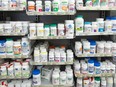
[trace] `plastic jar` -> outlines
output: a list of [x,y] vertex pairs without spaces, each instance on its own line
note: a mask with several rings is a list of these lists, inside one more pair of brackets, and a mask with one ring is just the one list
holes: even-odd
[[36,0],[36,12],[42,12],[43,7],[42,6],[42,0],[37,0],[39,1]]
[[75,70],[74,70],[76,74],[80,74],[80,70],[81,68],[80,63],[76,62],[74,65]]
[[91,41],[90,44],[90,52],[91,54],[95,54],[96,52],[96,42],[95,41]]
[[55,62],[60,62],[60,51],[55,51]]
[[101,73],[104,74],[106,73],[106,68],[104,64],[102,64],[101,67]]
[[107,87],[113,87],[113,77],[107,77]]
[[30,23],[29,26],[30,37],[35,37],[36,35],[36,23]]
[[84,32],[91,32],[92,30],[91,22],[85,22],[84,28]]
[[12,32],[12,28],[11,24],[4,24],[4,33],[7,34],[11,34]]
[[92,0],[86,0],[86,4],[85,2],[86,6],[90,7],[91,5],[92,7]]
[[105,48],[104,52],[107,54],[111,54],[111,44],[109,43],[105,43]]
[[72,85],[73,83],[73,73],[72,69],[68,69],[70,70],[67,70],[66,83],[67,84]]
[[59,72],[53,72],[52,77],[52,84],[55,85],[59,85],[60,81],[59,79],[60,77]]
[[28,63],[29,62],[23,62],[22,65],[22,77],[29,77],[30,73],[30,67]]
[[57,36],[57,29],[56,24],[51,24],[50,28],[51,34],[51,36]]
[[13,40],[11,39],[7,39],[6,44],[6,51],[7,55],[13,55]]
[[22,24],[23,23],[20,22],[16,23],[15,32],[15,33],[20,34],[21,33],[23,29]]
[[115,54],[116,54],[116,43],[113,43],[112,46],[112,53]]
[[101,74],[101,67],[100,69],[101,66],[99,62],[95,62],[94,64],[95,68],[95,76],[97,74]]
[[64,36],[65,35],[64,30],[64,24],[60,24],[62,23],[58,24],[58,36]]
[[88,73],[88,67],[86,63],[83,63],[81,67],[81,73],[84,75]]
[[4,28],[3,24],[0,24],[0,34],[4,34]]
[[107,85],[105,77],[102,77],[101,80],[101,87],[107,87]]
[[66,72],[62,71],[61,73],[60,71],[60,85],[66,85],[66,80],[67,80],[66,76]]
[[75,42],[75,48],[76,54],[82,54],[82,43],[80,42]]
[[112,21],[108,20],[106,20],[105,23],[105,32],[111,32],[112,30]]
[[60,62],[66,62],[66,53],[64,51],[60,51]]
[[35,11],[35,2],[33,1],[28,1],[28,11],[32,12]]
[[76,31],[76,35],[79,33],[83,33],[84,29],[84,20],[82,15],[78,15],[75,20],[75,25]]
[[69,5],[68,0],[61,0],[60,3],[60,11],[63,12],[67,12],[68,10],[68,3]]
[[76,87],[83,87],[83,83],[82,78],[77,78],[76,85]]
[[37,23],[37,36],[44,36],[44,23]]
[[53,0],[52,2],[53,12],[58,12],[60,7],[60,3],[59,0]]
[[92,32],[98,32],[98,27],[97,22],[92,22]]
[[107,65],[106,71],[107,73],[111,73],[111,66],[109,65]]
[[96,21],[97,19],[98,27],[98,31],[100,32],[104,32],[104,19],[102,18],[97,18]]
[[50,30],[49,25],[45,25],[44,28],[44,36],[50,36]]
[[100,77],[95,77],[95,83],[94,87],[100,87]]
[[50,51],[49,54],[49,62],[54,62],[54,53]]
[[19,41],[15,41],[13,44],[14,55],[20,55],[21,53],[21,42]]
[[94,74],[94,61],[92,60],[88,60],[88,73],[90,74]]
[[67,50],[67,62],[73,62],[74,56],[72,50]]
[[74,21],[72,20],[65,20],[65,25],[66,33],[66,37],[71,38],[75,37],[74,36]]
[[71,12],[75,12],[75,0],[69,0],[68,4],[69,2],[68,8],[69,10],[67,11]]
[[84,42],[83,45],[83,54],[90,54],[90,42]]
[[47,1],[45,1],[45,12],[51,12],[51,1],[49,0]]
[[22,32],[20,33],[27,34],[28,33],[29,23],[30,22],[22,22]]
[[104,43],[99,42],[97,45],[97,53],[102,54],[104,54]]
[[22,54],[25,55],[29,55],[30,51],[30,44],[28,38],[22,38],[22,43],[21,41],[22,46],[21,44],[22,50]]
[[41,85],[41,75],[40,70],[33,70],[33,85],[37,86],[35,85]]
[[112,23],[112,31],[115,32],[116,32],[116,17],[112,17],[111,19]]

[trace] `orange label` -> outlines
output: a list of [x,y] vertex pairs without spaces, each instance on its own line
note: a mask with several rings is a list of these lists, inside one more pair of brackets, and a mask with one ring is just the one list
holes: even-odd
[[35,6],[28,6],[28,10],[35,10]]
[[65,6],[64,7],[63,5],[62,10],[67,11],[68,8]]

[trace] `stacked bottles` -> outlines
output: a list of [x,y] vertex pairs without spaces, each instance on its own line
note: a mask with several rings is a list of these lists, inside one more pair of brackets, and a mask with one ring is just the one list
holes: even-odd
[[11,21],[8,23],[0,23],[0,34],[9,34],[10,35],[15,34],[13,35],[17,34],[21,35],[22,34],[27,34],[28,32],[28,28],[29,24],[28,26],[29,22],[27,21]]
[[25,55],[29,55],[30,53],[30,44],[28,38],[22,38],[22,40],[14,41],[12,40],[14,39],[9,39],[11,38],[4,40],[0,40],[0,55],[5,55],[10,56],[8,55],[13,56],[13,55],[16,56]]
[[95,22],[84,22],[84,19],[82,15],[78,15],[75,20],[76,35],[78,35],[80,33],[84,33],[84,32],[88,33],[99,32],[110,32],[108,33],[113,32],[115,32],[116,30],[116,26],[115,28],[116,22],[116,17],[107,17],[105,21],[104,20],[103,18],[97,18]]
[[116,87],[113,85],[115,82],[113,79],[113,77],[108,77],[104,78],[106,77],[100,77],[102,78],[98,77],[93,78],[95,77],[87,78],[89,77],[85,78],[81,79],[83,78],[77,78],[77,80],[76,87]]
[[52,67],[51,66],[47,66],[43,67],[39,68],[41,67],[36,67],[40,69],[35,69],[33,72],[33,85],[38,86],[36,85],[41,85],[41,83],[47,82],[48,83],[52,83],[54,85],[58,85],[56,86],[61,85],[67,85],[65,84],[69,85],[73,85],[73,69],[72,71],[71,66],[66,66],[66,67],[65,71],[61,71],[59,66]]
[[84,5],[84,0],[76,0],[76,6],[77,8],[85,6],[88,7],[115,7],[116,5],[116,4],[115,0],[107,0],[109,1],[105,0],[86,0]]
[[114,64],[110,61],[108,60],[101,62],[95,59],[90,59],[86,61],[85,60],[81,60],[79,63],[79,61],[75,61],[74,65],[75,73],[79,75],[79,74],[86,75],[100,75],[104,74],[102,75],[111,74],[115,74],[115,64]]
[[5,78],[9,77],[10,78],[23,78],[21,77],[26,78],[28,78],[30,75],[30,70],[29,61],[31,60],[28,59],[24,61],[19,60],[8,62],[2,62],[0,66],[0,72],[1,70],[0,75],[1,79],[2,77]]
[[80,41],[75,42],[75,50],[77,55],[80,54],[97,54],[95,53],[100,54],[115,54],[116,52],[116,43],[111,41],[96,41],[92,40],[82,39],[80,43]]
[[60,36],[60,37],[64,36],[68,38],[73,38],[74,36],[74,21],[72,20],[67,20],[66,19],[65,24],[61,23],[58,24],[58,27],[56,24],[44,25],[44,23],[30,23],[29,25],[30,37],[43,37],[56,36]]
[[[34,1],[28,1],[28,11],[33,12],[33,11],[40,12],[74,12],[75,10],[75,0],[51,0],[53,1],[49,0],[45,0],[43,3],[42,0],[36,0]],[[43,5],[44,3],[44,7]]]
[[[73,57],[74,59],[73,54],[73,53],[71,49],[68,49],[66,50],[65,46],[58,47],[52,46],[48,46],[50,45],[46,42],[40,45],[37,45],[34,50],[34,62],[42,63],[47,62],[60,63],[61,61],[61,63],[65,62],[63,63],[68,62],[73,62]],[[49,49],[49,53],[48,51]]]

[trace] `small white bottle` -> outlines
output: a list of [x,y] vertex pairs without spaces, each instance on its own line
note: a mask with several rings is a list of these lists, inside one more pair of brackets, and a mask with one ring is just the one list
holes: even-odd
[[64,26],[64,24],[59,23],[58,26],[58,36],[64,36],[65,34],[64,29],[65,31]]
[[21,76],[22,67],[20,63],[15,63],[14,68],[14,73],[15,77],[20,78],[21,78],[22,74]]
[[76,31],[76,35],[78,35],[78,33],[83,33],[84,29],[84,21],[83,16],[79,15],[78,15],[75,20],[75,25]]
[[44,28],[44,36],[50,36],[50,30],[49,25],[45,25]]
[[4,34],[4,28],[3,24],[0,24],[0,34]]
[[60,51],[60,62],[66,62],[66,53],[64,51]]
[[60,83],[59,77],[60,78],[59,72],[53,72],[52,77],[52,84],[55,85],[59,85]]
[[74,68],[76,68],[74,70],[76,74],[80,74],[80,70],[81,68],[80,63],[76,61],[74,64]]
[[35,46],[34,53],[34,62],[39,62],[37,63],[41,62],[40,56],[40,52],[38,48],[36,47]]
[[85,32],[88,33],[86,32],[91,33],[92,29],[92,27],[91,22],[85,22],[84,28],[84,32]]
[[101,87],[107,87],[106,81],[105,77],[102,77],[101,80]]
[[77,9],[84,6],[83,3],[84,3],[83,0],[76,0],[76,5]]
[[23,62],[22,65],[22,77],[29,77],[30,73],[30,69],[28,68],[30,68],[28,62]]
[[51,12],[51,1],[49,0],[48,1],[46,0],[45,3],[45,12]]
[[83,45],[83,54],[90,54],[90,42],[84,42]]
[[82,43],[80,42],[75,42],[75,48],[76,54],[82,54]]
[[106,81],[107,79],[107,87],[113,87],[113,77],[107,77]]
[[41,85],[41,75],[40,70],[33,70],[33,83],[32,83],[34,86]]
[[66,72],[62,72],[64,71],[60,72],[60,85],[66,85]]
[[75,0],[68,0],[69,4],[68,6],[69,12],[75,12]]
[[112,30],[112,21],[110,20],[106,20],[105,23],[105,32],[111,32]]
[[74,56],[72,50],[67,50],[67,62],[73,62],[74,58]]
[[60,51],[55,51],[55,62],[60,62],[60,56],[61,58],[60,54]]
[[97,22],[92,22],[92,32],[98,32],[98,27]]
[[44,36],[44,23],[37,23],[37,36]]
[[92,60],[88,60],[88,73],[90,74],[94,74],[94,61]]
[[83,83],[82,78],[77,78],[76,85],[76,87],[83,87]]
[[30,35],[29,33],[30,37],[36,37],[37,36],[36,31],[37,30],[36,27],[36,23],[30,23],[29,26],[29,31]]
[[68,10],[68,0],[60,0],[60,11],[63,12],[67,12]]
[[68,82],[66,84],[72,85],[73,83],[73,73],[72,69],[68,69],[70,70],[67,70],[67,78],[66,82]]
[[25,55],[29,55],[30,51],[30,44],[28,38],[24,37],[23,39],[22,37],[22,43],[21,41],[22,46],[21,44],[22,48],[21,47],[22,50],[22,54]]
[[50,51],[49,54],[49,62],[54,62],[54,57],[55,59],[54,52]]
[[42,12],[43,9],[42,4],[42,0],[36,0],[36,12]]
[[105,47],[104,52],[107,54],[111,54],[111,44],[109,43],[105,43],[104,45]]
[[51,34],[49,35],[53,36],[57,36],[57,29],[56,24],[51,24],[50,28]]

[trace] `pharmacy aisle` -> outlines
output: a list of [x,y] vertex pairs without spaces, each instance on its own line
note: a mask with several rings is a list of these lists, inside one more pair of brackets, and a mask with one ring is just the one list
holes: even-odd
[[[116,87],[116,28],[116,0],[110,0],[106,1],[102,0],[0,0],[0,21],[1,19],[0,26],[0,87]],[[112,15],[111,11],[115,12]]]

